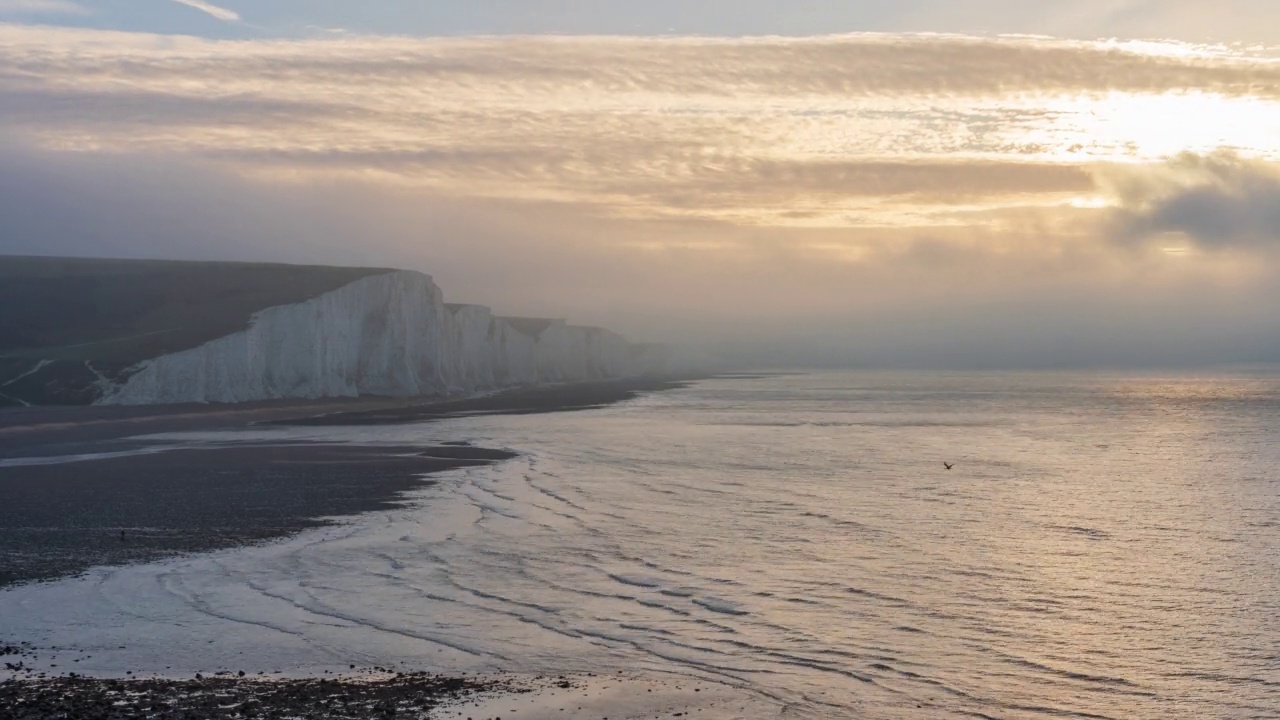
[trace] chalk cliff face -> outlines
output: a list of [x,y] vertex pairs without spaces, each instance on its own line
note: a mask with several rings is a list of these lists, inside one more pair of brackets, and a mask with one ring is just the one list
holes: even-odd
[[536,336],[521,331],[506,319],[494,317],[491,325],[492,331],[489,344],[490,360],[496,387],[504,387],[535,384],[538,379],[533,359],[537,342]]
[[564,321],[496,317],[484,306],[444,304],[440,289],[423,273],[399,271],[365,277],[303,302],[268,308],[257,313],[248,328],[189,349],[143,361],[98,401],[104,404],[162,404],[192,402],[237,402],[284,398],[348,397],[361,395],[427,396],[474,392],[520,385],[615,378],[661,370],[660,357],[634,347],[619,335],[603,329],[568,326]]
[[645,364],[636,362],[633,356],[631,344],[622,336],[605,328],[584,328],[587,336],[586,358],[588,378],[609,378],[629,374],[635,368],[662,368],[662,363]]
[[494,387],[496,383],[493,364],[493,353],[490,347],[493,335],[493,318],[489,308],[477,305],[460,305],[450,304],[445,306],[445,366],[444,379],[450,392],[463,392]]

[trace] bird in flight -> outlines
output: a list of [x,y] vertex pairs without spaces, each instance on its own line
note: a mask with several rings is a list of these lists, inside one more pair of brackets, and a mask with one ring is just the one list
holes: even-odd
[[943,463],[945,468],[945,469],[949,470],[953,468],[953,463],[948,463],[944,461]]

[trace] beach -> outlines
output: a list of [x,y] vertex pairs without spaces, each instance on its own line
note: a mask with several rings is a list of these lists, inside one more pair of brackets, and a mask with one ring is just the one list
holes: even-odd
[[123,680],[88,678],[74,675],[45,679],[0,682],[0,720],[38,720],[87,716],[109,720],[132,720],[139,718],[243,719],[265,717],[311,717],[335,720],[364,720],[368,718],[462,717],[495,720],[505,717],[526,720],[586,720],[612,717],[618,720],[664,717],[696,717],[706,720],[729,720],[751,710],[740,694],[707,683],[617,675],[609,677],[594,674],[546,676],[499,675],[462,677],[419,672],[394,672],[379,668],[357,673],[306,678],[248,676],[230,671],[187,679],[142,678]]
[[[345,517],[399,507],[441,472],[489,465],[517,457],[511,451],[477,446],[465,440],[446,440],[435,444],[294,442],[185,442],[173,439],[175,432],[230,431],[252,427],[320,427],[420,423],[456,417],[557,412],[596,408],[680,384],[663,380],[636,379],[527,389],[479,397],[427,402],[376,398],[157,408],[30,408],[0,413],[0,590],[74,576],[92,569],[148,563],[259,544],[342,523]],[[438,674],[430,668],[336,663],[332,668],[275,668],[246,656],[236,669],[218,664],[195,672],[130,661],[93,662],[101,648],[38,645],[6,633],[0,648],[0,720],[87,716],[109,718],[164,717],[433,717],[438,713],[536,718],[674,715],[735,705],[734,694],[708,685],[634,675]]]
[[511,453],[456,443],[422,447],[366,444],[356,446],[318,443],[262,444],[226,443],[192,447],[172,442],[130,439],[152,433],[240,428],[252,425],[359,425],[412,423],[483,414],[522,414],[591,409],[677,384],[667,380],[637,379],[522,389],[472,398],[417,402],[382,398],[263,403],[240,406],[37,408],[0,412],[0,578],[0,585],[71,575],[93,566],[149,561],[181,553],[215,550],[282,537],[327,523],[327,518],[385,509],[431,474],[510,459]]

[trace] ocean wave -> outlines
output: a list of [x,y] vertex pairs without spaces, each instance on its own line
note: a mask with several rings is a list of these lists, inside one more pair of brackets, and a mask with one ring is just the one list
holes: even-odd
[[751,614],[748,610],[743,609],[742,605],[726,599],[714,597],[694,597],[692,602],[708,610],[721,614],[739,616]]

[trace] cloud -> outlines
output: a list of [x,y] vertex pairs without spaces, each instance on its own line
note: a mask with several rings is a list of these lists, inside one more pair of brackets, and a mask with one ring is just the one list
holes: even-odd
[[240,15],[235,11],[211,4],[202,0],[172,0],[175,2],[196,9],[209,15],[219,20],[230,22],[239,22],[241,19]]
[[1214,4],[1199,0],[1076,0],[1066,3],[1049,0],[970,0],[961,4],[945,0],[902,0],[887,4],[881,26],[897,30],[935,30],[943,27],[955,32],[992,33],[1031,33],[1084,38],[1115,37],[1205,39],[1230,39],[1243,42],[1275,43],[1275,35],[1270,28],[1280,17],[1280,10],[1271,0],[1220,0]]
[[[1207,361],[1280,357],[1280,321],[1264,311],[1279,291],[1280,257],[1265,240],[1280,145],[1280,71],[1274,61],[1221,48],[938,36],[868,35],[812,38],[407,38],[348,35],[328,39],[238,41],[0,25],[0,134],[13,144],[0,148],[0,251],[396,265],[430,271],[454,300],[493,304],[500,312],[563,316],[648,338],[698,341],[763,359],[762,346],[790,348],[774,359],[880,364],[1030,365]],[[1193,239],[1194,253],[1171,256],[1146,239],[1175,231]]]
[[1182,154],[1165,164],[1148,168],[1111,171],[1102,181],[1119,200],[1120,208],[1116,214],[1116,231],[1119,237],[1130,240],[1165,234],[1180,235],[1205,248],[1259,247],[1280,250],[1280,169],[1275,164],[1246,159],[1229,151],[1208,155]]
[[[1280,64],[1224,48],[1185,45],[875,34],[802,38],[699,38],[533,37],[424,39],[356,36],[288,41],[215,41],[186,37],[0,25],[0,125],[53,147],[183,154],[218,159],[248,173],[373,176],[464,196],[579,203],[624,217],[691,217],[749,225],[836,226],[954,222],[956,205],[1053,205],[1090,190],[1091,166],[1100,163],[1159,159],[1172,148],[1208,151],[1224,143],[1224,127],[1254,155],[1276,154],[1273,129],[1280,120]],[[1153,129],[1151,117],[1180,118]]]
[[8,14],[87,15],[93,13],[89,8],[69,0],[0,0],[0,15]]

